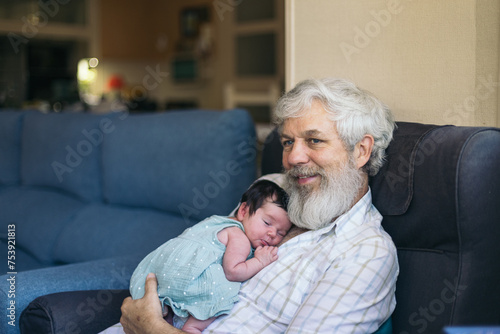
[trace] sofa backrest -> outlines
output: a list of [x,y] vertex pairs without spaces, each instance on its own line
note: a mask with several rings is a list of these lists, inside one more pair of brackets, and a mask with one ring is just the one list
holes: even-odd
[[87,114],[44,114],[36,112],[29,112],[24,115],[21,138],[21,184],[28,186],[47,187],[65,192],[88,202],[102,202],[101,151],[101,142],[95,142],[91,139],[89,134],[96,129],[101,130],[104,124],[113,122],[114,115],[102,116]]
[[[394,333],[440,333],[443,327],[449,325],[500,324],[500,267],[498,263],[500,250],[500,128],[487,128],[427,125],[400,122],[394,134],[394,138],[387,150],[387,161],[377,175],[370,180],[374,204],[384,217],[383,226],[393,239],[397,247],[400,272],[397,283],[396,294],[397,305],[392,318]],[[281,151],[278,134],[272,133],[263,151],[262,170],[271,173],[281,171]]]
[[56,190],[88,203],[100,203],[159,210],[181,215],[188,221],[194,222],[213,214],[229,213],[239,201],[235,194],[243,193],[256,176],[255,158],[257,153],[255,131],[253,122],[247,111],[235,109],[226,111],[177,111],[142,114],[114,113],[102,115],[61,113],[43,114],[36,112],[0,111],[0,184],[40,187]]
[[25,113],[14,111],[2,111],[0,114],[0,185],[4,185],[19,184],[20,179],[21,148],[20,150],[21,140],[21,135],[22,119]]
[[187,219],[198,221],[214,214],[228,214],[240,199],[233,194],[241,195],[256,177],[256,139],[253,121],[245,110],[233,110],[231,111],[188,111],[130,116],[118,121],[112,134],[107,137],[102,146],[103,174],[103,196],[107,203],[118,205],[148,207],[163,211],[178,213]]

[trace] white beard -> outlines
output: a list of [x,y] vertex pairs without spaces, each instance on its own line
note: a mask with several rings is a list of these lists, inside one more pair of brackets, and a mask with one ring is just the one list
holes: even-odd
[[[322,228],[331,223],[334,219],[348,211],[353,205],[364,183],[363,173],[356,168],[353,158],[352,157],[343,165],[336,169],[325,170],[318,167],[304,167],[296,166],[286,172],[284,187],[290,196],[288,206],[288,214],[292,223],[299,227],[314,230]],[[295,175],[313,175],[315,174],[321,175],[320,189],[316,189],[312,186],[306,185],[298,185]]]

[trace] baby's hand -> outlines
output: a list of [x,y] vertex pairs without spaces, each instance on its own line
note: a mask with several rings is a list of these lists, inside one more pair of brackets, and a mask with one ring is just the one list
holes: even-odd
[[255,249],[254,253],[254,257],[258,259],[264,267],[277,260],[278,258],[278,248],[273,246],[260,246]]

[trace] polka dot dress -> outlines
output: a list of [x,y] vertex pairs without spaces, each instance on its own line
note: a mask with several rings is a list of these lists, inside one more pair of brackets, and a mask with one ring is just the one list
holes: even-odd
[[243,230],[242,224],[230,218],[219,216],[212,216],[184,231],[179,237],[169,240],[143,259],[132,275],[130,287],[131,294],[134,299],[141,298],[144,294],[144,285],[147,274],[151,272],[155,273],[158,280],[158,294],[163,303],[171,307],[176,315],[180,317],[186,317],[190,314],[196,318],[202,320],[228,313],[237,300],[240,286],[240,282],[231,282],[226,279],[222,266],[222,260],[226,247],[217,239],[217,233],[226,227],[237,226]]

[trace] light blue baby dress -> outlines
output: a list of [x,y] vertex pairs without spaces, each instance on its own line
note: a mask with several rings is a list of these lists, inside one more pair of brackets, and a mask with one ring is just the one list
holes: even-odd
[[[144,294],[145,277],[151,272],[155,273],[158,281],[158,294],[162,302],[171,307],[175,314],[180,317],[186,317],[190,314],[200,320],[229,313],[237,299],[241,282],[229,282],[225,276],[222,266],[222,260],[226,247],[217,239],[217,233],[227,227],[236,226],[243,230],[242,223],[227,217],[217,216],[211,216],[190,228],[186,229],[181,235],[166,242],[144,258],[134,272],[131,279],[130,290],[133,299],[141,298]],[[254,256],[252,250],[248,257]]]

